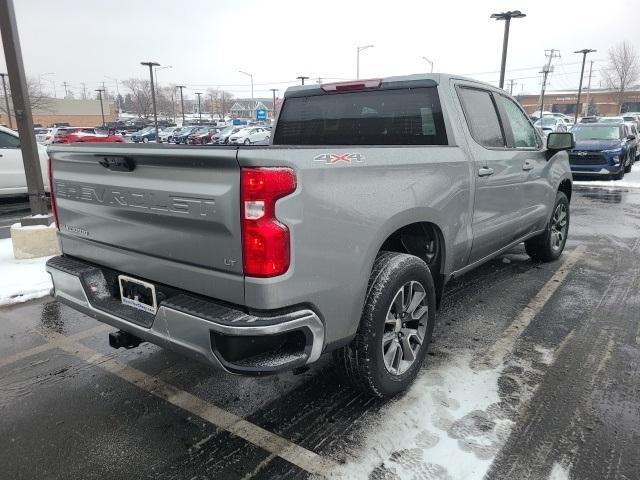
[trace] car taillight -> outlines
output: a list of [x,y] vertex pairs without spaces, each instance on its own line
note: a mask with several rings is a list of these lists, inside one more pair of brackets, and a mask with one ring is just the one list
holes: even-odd
[[296,188],[296,179],[293,170],[289,168],[263,167],[265,168],[242,168],[241,173],[241,212],[243,259],[244,275],[255,277],[271,277],[280,275],[288,271],[290,260],[290,236],[289,229],[276,219],[275,210],[276,200],[294,192]]
[[50,202],[51,210],[54,220],[56,226],[59,231],[59,223],[56,206],[55,202],[54,189],[53,176],[52,167],[52,163],[49,157],[47,162],[48,168],[48,174],[50,197]]

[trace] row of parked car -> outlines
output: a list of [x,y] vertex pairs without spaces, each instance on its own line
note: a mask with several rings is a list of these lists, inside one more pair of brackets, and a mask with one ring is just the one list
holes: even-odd
[[[174,126],[164,128],[158,132],[158,143],[166,143],[192,145],[218,145],[233,144],[254,145],[267,144],[271,135],[270,127],[263,126],[250,126],[240,125],[218,126],[207,125],[209,126],[186,126],[182,127]],[[131,135],[131,140],[136,143],[156,142],[155,127],[147,127]]]
[[576,145],[568,154],[573,175],[577,177],[584,176],[617,179],[622,179],[626,173],[630,172],[634,163],[640,159],[640,149],[638,148],[640,128],[640,112],[628,112],[621,116],[611,117],[584,117],[577,123],[571,126],[569,131],[573,133]]

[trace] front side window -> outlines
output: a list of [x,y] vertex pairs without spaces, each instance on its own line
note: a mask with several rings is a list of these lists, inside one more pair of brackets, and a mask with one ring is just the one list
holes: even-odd
[[[533,126],[530,123],[520,108],[510,99],[502,95],[497,95],[506,113],[506,119],[512,131],[514,148],[538,148],[539,144],[538,137]],[[542,118],[542,127],[547,126],[545,123],[546,117]],[[552,126],[555,126],[557,120],[552,117]]]
[[20,148],[20,142],[19,138],[9,134],[5,132],[0,132],[0,148]]
[[459,94],[464,110],[468,126],[472,136],[476,142],[485,147],[505,147],[505,140],[494,103],[489,92],[473,88],[463,88],[459,88]]
[[436,87],[411,88],[370,90],[287,98],[283,105],[275,131],[274,144],[279,145],[448,145],[442,112]]

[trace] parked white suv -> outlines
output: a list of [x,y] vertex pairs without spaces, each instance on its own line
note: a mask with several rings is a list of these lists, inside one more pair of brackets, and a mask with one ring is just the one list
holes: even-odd
[[270,137],[271,133],[268,129],[261,127],[248,127],[243,129],[232,135],[229,139],[229,143],[234,144],[243,144],[248,145],[267,141]]
[[[0,127],[0,196],[9,196],[27,194],[26,179],[22,155],[20,147],[20,140],[17,132],[4,127]],[[45,184],[45,188],[48,192],[47,158],[48,159],[46,148],[40,144],[37,145],[39,156],[43,180]]]

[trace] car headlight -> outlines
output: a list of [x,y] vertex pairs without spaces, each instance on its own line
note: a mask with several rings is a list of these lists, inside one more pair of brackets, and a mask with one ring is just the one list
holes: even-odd
[[622,148],[618,148],[619,149],[606,150],[604,150],[601,152],[612,156],[620,156],[622,153]]

